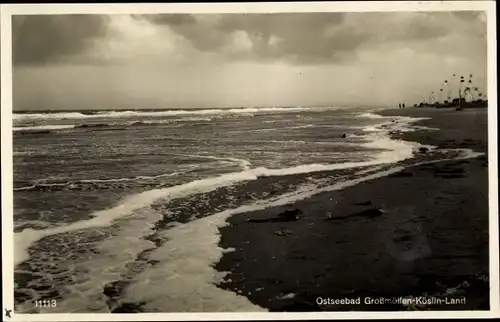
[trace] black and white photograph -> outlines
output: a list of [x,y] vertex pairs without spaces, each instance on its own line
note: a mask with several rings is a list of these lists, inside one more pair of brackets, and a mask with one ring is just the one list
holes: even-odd
[[378,11],[373,4],[322,3],[315,11],[313,4],[275,4],[266,11],[266,4],[200,5],[201,9],[163,6],[115,5],[89,10],[93,6],[64,5],[68,12],[46,5],[2,5],[2,228],[10,234],[3,238],[3,269],[12,275],[3,312],[5,320],[30,320],[48,314],[109,314],[108,319],[120,319],[120,313],[173,313],[377,312],[381,314],[427,312],[476,313],[480,316],[498,315],[498,248],[496,88],[495,13],[493,1],[461,1],[454,7],[447,2],[388,4]]

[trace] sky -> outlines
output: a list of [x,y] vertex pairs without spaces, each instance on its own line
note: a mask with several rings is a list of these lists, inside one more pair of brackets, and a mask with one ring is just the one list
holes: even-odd
[[456,88],[459,75],[472,76],[473,84],[486,94],[486,14],[478,11],[456,11],[452,12],[408,12],[229,14],[80,15],[37,15],[12,17],[13,85],[13,110],[41,110],[171,108],[196,108],[266,106],[395,106],[402,101],[408,105],[428,99],[430,92],[435,91],[438,98],[445,79]]

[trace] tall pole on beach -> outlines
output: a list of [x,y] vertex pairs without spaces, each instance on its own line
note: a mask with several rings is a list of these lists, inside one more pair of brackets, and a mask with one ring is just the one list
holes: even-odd
[[460,79],[459,94],[459,98],[462,98],[462,84],[465,82],[464,77],[465,76],[461,76]]
[[471,74],[470,73],[468,83],[469,91],[469,95],[471,99],[471,101],[475,101],[476,100],[475,96],[475,92],[477,89],[477,87],[474,87],[473,84],[474,84],[472,80],[473,75]]
[[462,109],[462,85],[465,81],[464,82],[464,77],[462,76],[460,77],[459,94],[459,104],[458,108],[461,109]]
[[[453,74],[454,80],[457,79],[458,79],[457,83],[457,87],[459,91],[461,90],[459,90],[460,86],[460,78],[455,74]],[[454,88],[453,86],[451,89],[452,94],[454,90]],[[454,99],[452,96],[452,100]],[[452,82],[455,83],[455,81]],[[454,84],[452,85],[454,86]],[[453,95],[455,95],[454,93]]]

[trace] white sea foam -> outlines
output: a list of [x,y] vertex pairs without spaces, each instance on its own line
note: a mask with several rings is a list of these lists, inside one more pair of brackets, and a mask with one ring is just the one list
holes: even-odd
[[404,132],[411,132],[417,130],[436,130],[438,129],[423,126],[409,125],[416,122],[423,120],[427,120],[431,118],[425,117],[420,117],[390,116],[382,116],[377,114],[369,113],[365,113],[363,114],[357,115],[357,117],[374,119],[385,120],[385,121],[375,125],[367,126],[361,129],[365,132],[386,132],[389,130]]
[[218,244],[220,237],[219,228],[226,225],[226,219],[234,214],[259,210],[271,207],[286,205],[299,200],[305,199],[322,192],[338,190],[361,182],[390,174],[402,169],[396,168],[391,170],[381,172],[358,179],[339,183],[331,186],[320,188],[308,185],[300,188],[292,193],[285,194],[279,197],[260,201],[221,212],[174,228],[165,232],[165,236],[168,240],[165,245],[150,253],[150,259],[160,261],[155,266],[143,272],[135,277],[132,284],[126,289],[123,301],[136,303],[145,302],[144,308],[149,312],[196,311],[260,311],[264,309],[250,303],[246,298],[234,293],[217,288],[215,285],[223,280],[225,274],[214,270],[213,265],[218,262],[226,250],[220,248]]
[[182,197],[193,194],[207,192],[215,189],[224,186],[247,180],[253,180],[257,177],[250,171],[242,171],[244,172],[232,173],[213,178],[192,181],[188,183],[171,187],[151,190],[129,196],[116,206],[110,209],[107,209],[93,213],[93,218],[86,220],[80,221],[64,226],[43,230],[26,229],[14,235],[15,243],[15,253],[14,264],[17,265],[28,258],[28,248],[35,242],[44,237],[94,227],[101,227],[110,225],[111,222],[117,219],[129,216],[135,211],[150,205],[155,201],[161,198],[168,198],[173,199]]
[[[161,120],[143,120],[142,123],[147,124],[169,124],[173,123],[192,122],[209,122],[213,120],[212,118],[204,117],[184,117],[182,118],[167,119]],[[135,121],[131,121],[133,122],[126,123],[129,124],[136,124]]]
[[283,127],[265,128],[257,129],[239,130],[229,131],[225,133],[232,134],[240,133],[255,132],[268,132],[272,131],[291,130],[297,129],[318,128],[325,128],[348,129],[354,129],[358,128],[361,129],[364,127],[359,127],[347,125],[321,125],[309,124],[305,124],[303,125],[289,126]]
[[187,171],[179,171],[177,172],[176,172],[161,174],[153,176],[147,176],[125,177],[121,178],[99,179],[86,179],[80,180],[77,182],[84,183],[98,183],[117,182],[130,181],[145,180],[149,180],[161,178],[166,177],[171,177],[179,175],[184,173]]
[[18,156],[29,155],[33,152],[27,151],[14,151],[13,154],[13,156]]
[[245,108],[223,109],[184,110],[145,111],[115,111],[103,112],[92,114],[85,114],[77,112],[44,113],[32,113],[14,114],[13,116],[14,120],[47,119],[79,119],[92,118],[115,117],[124,117],[167,116],[190,115],[213,115],[236,114],[271,112],[280,113],[304,111],[322,111],[330,109],[338,109],[331,107],[292,107],[288,108],[268,107],[266,108]]
[[[181,123],[194,122],[200,122],[202,121],[207,122],[212,120],[211,118],[191,117],[184,118],[175,119],[153,120],[141,120],[139,124],[137,121],[131,121],[122,123],[118,122],[112,122],[104,124],[100,123],[96,125],[91,123],[89,124],[82,123],[80,124],[54,124],[44,125],[22,126],[13,127],[13,131],[17,132],[22,131],[49,130],[58,130],[80,128],[92,128],[106,126],[124,126],[139,125],[143,124],[146,125],[169,124],[173,124],[169,127],[180,127],[185,125]],[[98,115],[95,115],[95,117],[102,117],[102,113]],[[125,114],[126,116],[130,114]]]
[[16,221],[14,224],[14,228],[16,229],[21,228],[25,226],[37,226],[45,228],[57,226],[57,223],[45,222],[47,221],[39,220],[30,220],[28,221]]
[[18,127],[13,127],[12,130],[15,131],[24,131],[43,130],[56,130],[73,128],[76,126],[74,125],[40,125],[36,126],[32,126]]
[[[429,149],[434,149],[434,146],[425,146],[417,142],[398,140],[393,139],[388,136],[388,132],[393,131],[407,132],[412,130],[412,126],[411,124],[422,119],[420,118],[398,117],[392,118],[391,116],[391,121],[381,123],[375,126],[369,126],[364,129],[365,132],[370,132],[370,134],[356,137],[362,138],[369,141],[361,145],[367,148],[385,150],[376,154],[376,159],[380,161],[380,163],[397,162],[409,158],[413,155],[413,151],[421,147],[425,147]],[[382,119],[388,119],[385,117],[379,117]]]
[[416,125],[407,126],[411,123],[414,123],[419,121],[426,120],[427,120],[431,118],[423,117],[418,118],[414,117],[400,117],[396,118],[396,120],[400,121],[393,124],[391,122],[391,130],[393,130],[403,132],[412,132],[416,130],[439,130],[437,129],[424,126]]
[[182,154],[177,154],[172,154],[172,155],[183,156],[194,158],[200,158],[216,160],[227,161],[234,162],[238,163],[240,167],[244,170],[246,170],[250,169],[251,165],[250,161],[245,159],[238,158],[232,157],[220,157],[209,155],[204,155]]
[[390,139],[386,137],[375,137],[370,139],[372,141],[365,143],[361,145],[368,148],[383,150],[374,156],[381,163],[388,163],[397,162],[409,158],[413,155],[413,151],[418,148],[423,146],[416,142],[401,141],[395,140]]
[[368,112],[369,113],[365,113],[358,115],[357,116],[357,117],[364,118],[377,119],[381,119],[386,118],[386,117],[376,114]]

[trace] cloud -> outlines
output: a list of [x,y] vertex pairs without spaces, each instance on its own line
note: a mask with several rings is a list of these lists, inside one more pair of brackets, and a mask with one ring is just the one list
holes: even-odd
[[326,31],[342,22],[344,13],[285,13],[283,14],[226,14],[194,15],[182,14],[148,15],[136,16],[136,18],[145,19],[154,24],[170,28],[190,41],[194,47],[201,51],[211,51],[218,52],[227,50],[234,55],[231,45],[237,39],[249,39],[249,45],[246,52],[240,51],[233,58],[241,59],[242,58],[258,60],[279,59],[293,59],[297,58],[302,60],[328,58],[333,57],[337,51],[347,50],[353,48],[362,40],[352,34],[350,38],[340,35],[345,31],[341,30],[326,35]]
[[[178,14],[144,15],[134,17],[165,28],[169,28],[189,41],[193,47],[203,52],[217,52],[225,54],[234,59],[244,59],[268,61],[277,60],[295,63],[334,63],[348,59],[355,59],[357,49],[369,46],[392,43],[396,46],[401,42],[410,43],[433,41],[460,33],[465,37],[484,39],[484,46],[486,42],[486,27],[481,12],[470,12],[391,12],[369,13],[290,13],[256,14],[212,14],[200,15]],[[246,46],[247,50],[235,50],[230,47],[236,38],[240,39],[244,38],[248,39],[250,46]]]
[[[391,45],[397,47],[403,44],[416,50],[432,51],[431,44],[441,52],[446,51],[443,44],[450,45],[450,40],[467,43],[476,48],[483,48],[482,53],[486,52],[486,30],[484,13],[471,11],[458,12],[404,12],[340,13],[336,12],[251,14],[157,14],[122,16],[84,15],[38,15],[13,17],[13,58],[15,64],[48,64],[67,61],[82,61],[99,64],[124,62],[120,54],[130,57],[173,57],[174,52],[189,59],[197,52],[199,57],[209,55],[231,60],[271,62],[277,61],[295,64],[317,64],[340,63],[357,60],[359,51],[368,48]],[[144,38],[136,33],[127,38],[126,32],[148,31]],[[463,48],[458,53],[470,54],[473,50]],[[448,52],[456,56],[456,47],[452,43],[453,50]],[[162,54],[168,48],[169,55]]]
[[110,19],[109,16],[97,15],[31,15],[29,16],[12,16],[12,22],[13,42],[12,40],[13,58],[14,64],[25,65],[35,65],[51,63],[66,59],[84,52],[92,47],[92,41],[96,38],[106,36],[107,25]]

